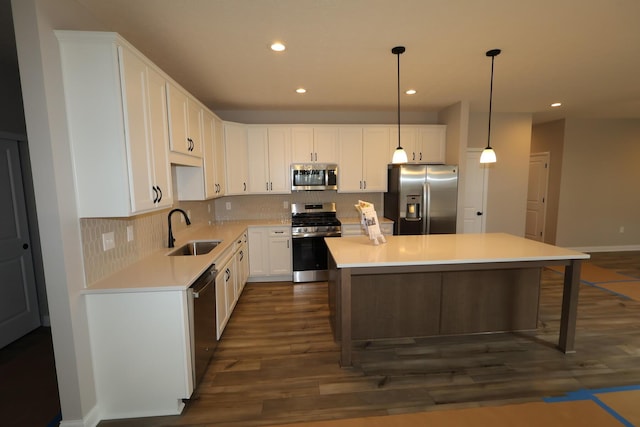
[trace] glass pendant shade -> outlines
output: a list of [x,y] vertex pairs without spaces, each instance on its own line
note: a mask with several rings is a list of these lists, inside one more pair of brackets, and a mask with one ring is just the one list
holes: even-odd
[[480,159],[480,163],[495,163],[496,161],[496,154],[494,150],[490,147],[486,147],[481,154]]
[[[393,164],[406,163],[408,162],[408,157],[406,152],[403,148],[399,146],[394,152],[393,154],[392,161]],[[494,157],[495,159],[495,154]]]

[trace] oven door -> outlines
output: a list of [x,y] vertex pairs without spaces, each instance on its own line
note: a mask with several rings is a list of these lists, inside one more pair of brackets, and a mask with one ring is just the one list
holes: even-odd
[[292,239],[293,253],[292,252],[293,262],[293,282],[300,282],[324,281],[328,279],[328,250],[323,236],[306,237],[302,236],[297,237],[294,235]]

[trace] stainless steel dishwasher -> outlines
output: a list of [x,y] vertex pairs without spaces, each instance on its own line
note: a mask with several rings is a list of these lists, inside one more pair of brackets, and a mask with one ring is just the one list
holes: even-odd
[[192,355],[194,389],[196,388],[207,368],[217,344],[216,333],[216,304],[215,283],[216,273],[215,266],[212,265],[191,285],[188,292],[190,312],[190,318],[191,328],[190,332]]

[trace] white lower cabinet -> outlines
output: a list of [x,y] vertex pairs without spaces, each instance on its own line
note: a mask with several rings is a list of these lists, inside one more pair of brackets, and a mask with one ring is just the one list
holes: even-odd
[[245,231],[237,238],[232,246],[214,262],[217,272],[215,285],[216,289],[216,313],[217,339],[219,340],[231,316],[237,302],[247,281],[248,273],[247,232]]
[[291,226],[276,226],[274,227],[249,227],[248,232],[249,260],[249,282],[255,282],[280,281],[288,281],[292,280],[292,259]]
[[88,323],[97,396],[99,396],[100,415],[101,419],[124,418],[179,414],[184,406],[182,399],[188,399],[193,391],[192,364],[187,290],[177,291],[104,293],[86,294]]

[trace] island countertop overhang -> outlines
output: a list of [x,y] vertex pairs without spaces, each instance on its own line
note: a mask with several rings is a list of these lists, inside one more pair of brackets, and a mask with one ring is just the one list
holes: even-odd
[[479,234],[450,234],[426,235],[386,236],[387,243],[376,245],[365,236],[344,239],[326,238],[327,247],[338,268],[385,267],[398,266],[480,264],[485,263],[575,260],[591,258],[588,254],[535,241],[504,233],[483,233]]

